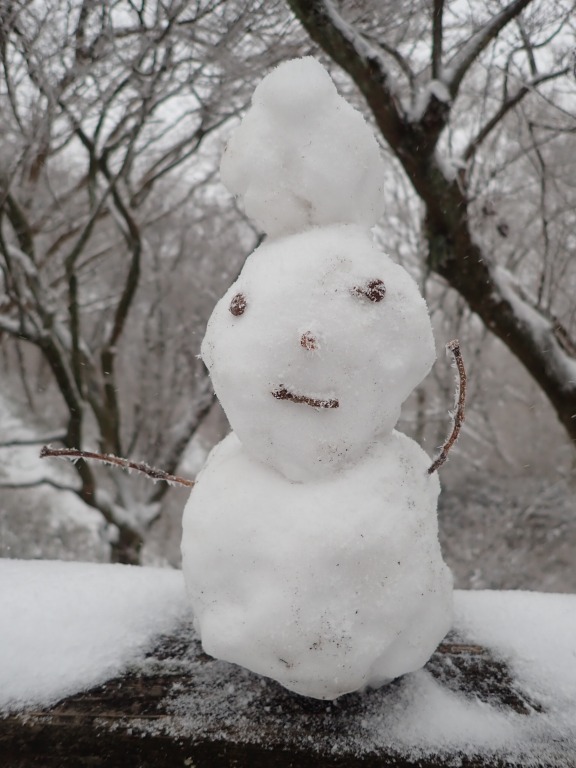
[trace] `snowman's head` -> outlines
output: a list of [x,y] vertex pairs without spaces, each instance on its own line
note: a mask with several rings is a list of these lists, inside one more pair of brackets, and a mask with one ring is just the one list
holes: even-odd
[[215,307],[202,346],[202,356],[209,369],[216,392],[232,426],[247,450],[257,459],[274,467],[292,480],[302,481],[325,475],[361,457],[376,437],[393,429],[403,401],[428,373],[436,356],[427,307],[410,275],[375,247],[368,233],[355,226],[335,226],[313,230],[264,244],[248,258],[241,275]]

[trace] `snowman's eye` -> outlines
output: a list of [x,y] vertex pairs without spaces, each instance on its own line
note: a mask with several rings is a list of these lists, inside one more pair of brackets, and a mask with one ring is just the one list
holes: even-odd
[[235,316],[239,316],[243,314],[246,308],[247,304],[246,298],[243,293],[238,293],[232,298],[229,309],[230,313]]
[[382,280],[378,279],[374,279],[361,286],[355,286],[352,290],[352,294],[362,296],[373,302],[380,302],[385,297],[386,289]]

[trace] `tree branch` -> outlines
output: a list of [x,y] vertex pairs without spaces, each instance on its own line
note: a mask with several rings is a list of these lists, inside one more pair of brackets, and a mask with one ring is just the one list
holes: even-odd
[[[329,0],[287,0],[312,37],[339,64],[349,73],[365,96],[383,136],[403,166],[425,207],[425,232],[428,243],[428,267],[444,278],[465,300],[472,311],[478,314],[488,329],[498,336],[523,364],[547,395],[570,439],[576,444],[576,361],[566,351],[566,345],[559,342],[553,324],[517,293],[499,279],[487,254],[483,252],[470,228],[467,194],[459,179],[445,173],[434,152],[443,118],[442,113],[428,126],[428,109],[419,122],[410,126],[397,106],[390,81],[380,59],[366,45],[365,41],[338,16]],[[515,0],[477,32],[460,50],[444,73],[444,82],[451,85],[451,93],[456,96],[461,81],[470,66],[501,30],[529,4],[530,0]]]
[[[103,347],[100,356],[102,373],[104,378],[104,395],[106,411],[106,425],[108,429],[103,434],[109,438],[106,447],[111,446],[114,451],[121,452],[120,428],[120,414],[115,377],[115,362],[118,342],[121,335],[139,283],[142,248],[142,241],[138,226],[122,200],[117,188],[112,186],[112,196],[115,204],[127,225],[126,239],[131,251],[131,257],[128,272],[124,284],[120,300],[116,308],[112,329],[107,341]],[[100,161],[105,175],[110,180],[110,174],[104,161]]]
[[64,442],[66,435],[65,433],[57,433],[55,434],[36,438],[16,439],[0,442],[0,448],[14,447],[27,446],[50,443],[53,442]]
[[27,330],[21,323],[2,316],[0,316],[0,332],[3,332],[14,338],[29,342],[37,345],[39,341],[39,336]]
[[130,265],[114,315],[111,331],[100,353],[100,364],[104,385],[104,406],[94,413],[99,419],[105,451],[121,454],[120,425],[120,415],[115,378],[115,360],[117,344],[121,335],[139,283],[142,248],[142,241],[139,227],[124,202],[118,188],[119,175],[123,169],[116,176],[109,171],[105,151],[100,157],[96,157],[96,148],[94,142],[82,128],[79,122],[64,102],[60,101],[61,106],[70,120],[74,131],[88,152],[91,160],[107,181],[115,208],[121,217],[126,227],[122,232],[131,253]]
[[553,321],[547,318],[521,291],[512,276],[501,268],[494,267],[475,241],[469,229],[464,207],[456,202],[446,203],[448,198],[462,196],[457,184],[445,182],[449,190],[437,202],[438,186],[431,186],[427,203],[426,225],[430,251],[429,258],[435,271],[447,280],[464,298],[473,312],[477,313],[488,329],[500,338],[525,367],[548,397],[570,439],[576,447],[576,356],[570,352],[576,349],[575,340],[560,338]]
[[485,25],[474,34],[452,58],[444,70],[442,78],[454,99],[458,93],[460,85],[470,67],[480,54],[510,21],[519,15],[533,0],[514,0],[498,14],[490,19]]
[[434,0],[432,14],[432,57],[432,79],[441,79],[443,51],[443,20],[444,0]]
[[43,478],[33,481],[16,482],[6,483],[0,483],[0,488],[3,489],[17,490],[22,489],[31,489],[47,485],[59,491],[65,491],[74,493],[75,495],[79,495],[79,489],[74,487],[59,483],[48,478]]
[[[127,277],[123,289],[120,301],[116,310],[112,330],[107,343],[108,349],[113,349],[117,343],[120,337],[139,282],[142,247],[142,241],[139,227],[121,197],[116,184],[113,184],[111,190],[114,203],[125,223],[127,228],[125,235],[127,242],[132,254]],[[110,182],[113,176],[108,169],[105,159],[101,158],[99,162],[100,167],[106,179]]]
[[144,474],[155,481],[161,480],[169,484],[180,485],[188,487],[193,487],[195,483],[194,481],[174,475],[165,471],[154,468],[143,462],[135,462],[119,457],[108,454],[102,454],[95,452],[64,448],[60,449],[56,449],[49,446],[43,446],[40,452],[40,458],[54,457],[59,458],[66,458],[75,462],[79,460],[93,460],[129,471],[134,470]]
[[[216,399],[209,376],[205,373],[203,386],[195,408],[185,424],[179,426],[176,435],[172,437],[172,441],[165,455],[162,460],[162,464],[168,473],[174,474],[181,460],[186,447],[204,419],[209,412]],[[165,485],[158,485],[149,499],[149,503],[158,503],[164,496],[169,488]]]
[[526,95],[534,91],[537,87],[543,83],[568,74],[569,68],[567,67],[563,69],[555,72],[540,75],[518,89],[516,93],[501,104],[499,108],[469,143],[463,155],[463,159],[466,161],[470,160],[483,142],[510,111],[521,102]]
[[8,218],[18,242],[20,248],[33,262],[35,261],[34,240],[33,234],[24,212],[14,197],[7,191],[5,194],[5,204]]
[[[393,81],[381,53],[340,16],[330,0],[288,0],[288,3],[312,39],[320,45],[354,80],[364,95],[376,119],[384,138],[393,146],[397,146],[413,134],[413,130],[405,115],[399,100],[396,95]],[[406,162],[410,165],[410,158],[406,158]],[[410,175],[412,170],[407,168]]]
[[412,91],[414,91],[415,75],[407,59],[394,47],[388,44],[384,40],[378,39],[365,33],[365,39],[373,45],[377,46],[383,51],[396,61],[400,69],[406,76]]
[[86,369],[83,365],[83,356],[81,352],[81,339],[80,316],[78,297],[78,280],[76,272],[76,261],[84,249],[93,231],[96,222],[100,217],[109,194],[113,193],[113,189],[117,181],[117,175],[109,180],[106,188],[95,205],[74,245],[63,261],[68,287],[68,310],[70,323],[71,343],[70,353],[72,370],[79,393],[83,394],[83,373]]

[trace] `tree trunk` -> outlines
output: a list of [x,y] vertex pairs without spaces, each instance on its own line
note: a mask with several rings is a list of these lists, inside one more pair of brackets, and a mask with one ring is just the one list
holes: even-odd
[[126,527],[118,527],[118,538],[111,543],[111,555],[110,559],[112,563],[117,563],[129,565],[141,565],[141,551],[144,541],[141,534]]
[[[425,228],[428,244],[428,265],[458,292],[491,332],[498,336],[520,361],[546,394],[569,438],[576,449],[576,343],[554,317],[548,316],[516,286],[512,277],[497,266],[475,241],[468,215],[468,202],[463,178],[449,178],[439,165],[436,155],[438,139],[448,120],[450,104],[439,101],[432,93],[422,116],[417,121],[404,113],[379,52],[338,14],[333,5],[323,0],[287,0],[312,39],[351,76],[367,101],[382,135],[402,165],[425,208]],[[488,44],[510,20],[520,13],[530,0],[515,0],[505,8],[497,25],[495,16],[487,25],[482,44]],[[483,48],[479,47],[463,58],[450,89],[454,98],[464,74]]]

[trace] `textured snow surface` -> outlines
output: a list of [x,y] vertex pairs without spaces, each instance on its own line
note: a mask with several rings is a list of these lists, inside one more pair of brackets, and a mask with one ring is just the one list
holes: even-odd
[[452,624],[452,577],[441,556],[437,535],[436,503],[440,485],[436,475],[428,475],[429,458],[414,441],[395,431],[390,436],[373,445],[365,459],[327,479],[295,484],[249,456],[233,432],[213,450],[188,501],[183,520],[183,570],[206,652],[278,680],[289,689],[311,697],[331,699],[367,685],[376,686],[423,666]]
[[[466,643],[485,643],[495,657],[505,661],[514,674],[516,686],[544,709],[524,715],[448,690],[425,669],[412,673],[390,687],[345,697],[311,714],[286,692],[279,709],[279,687],[234,665],[198,658],[194,653],[177,664],[193,673],[194,683],[190,690],[174,687],[170,722],[155,726],[143,721],[140,729],[167,728],[175,737],[236,738],[256,742],[274,732],[281,734],[285,744],[332,751],[335,755],[393,750],[406,755],[446,754],[449,764],[458,765],[459,755],[498,755],[522,767],[547,765],[557,768],[573,768],[576,751],[576,596],[521,592],[456,592],[454,628]],[[0,709],[38,707],[133,668],[146,674],[147,664],[142,652],[156,633],[173,632],[189,619],[181,574],[173,571],[71,563],[0,560]]]
[[439,551],[436,516],[438,481],[426,475],[430,460],[411,440],[392,432],[405,399],[429,372],[436,355],[427,305],[407,272],[375,247],[369,230],[382,212],[383,165],[376,140],[361,116],[338,95],[328,73],[312,58],[287,61],[266,77],[255,90],[251,108],[228,143],[221,165],[222,181],[241,199],[246,211],[271,237],[249,257],[239,277],[214,309],[200,350],[234,433],[213,452],[186,508],[183,541],[184,573],[206,652],[276,679],[290,690],[319,699],[333,699],[351,691],[379,685],[423,665],[450,626],[452,580]]
[[383,163],[374,135],[362,116],[339,95],[326,70],[311,57],[284,62],[263,80],[254,92],[252,106],[230,139],[221,164],[221,177],[228,189],[240,198],[247,214],[269,235],[288,234],[334,223],[356,223],[369,228],[376,223],[383,211]]
[[178,571],[122,566],[0,559],[0,709],[20,708],[33,704],[46,705],[75,692],[89,688],[117,674],[150,644],[151,639],[170,628],[185,611],[182,574]]
[[[250,453],[294,480],[305,481],[360,459],[375,436],[391,431],[399,417],[401,404],[428,373],[435,359],[435,347],[426,304],[411,276],[375,246],[368,231],[355,226],[335,225],[265,243],[248,258],[240,276],[217,305],[211,317],[202,346],[202,357],[209,369],[214,388],[235,432]],[[313,401],[338,403],[338,407],[319,407],[272,396],[280,389]],[[363,293],[377,280],[384,295],[379,301],[372,301]],[[240,295],[244,304],[239,315],[234,303]]]

